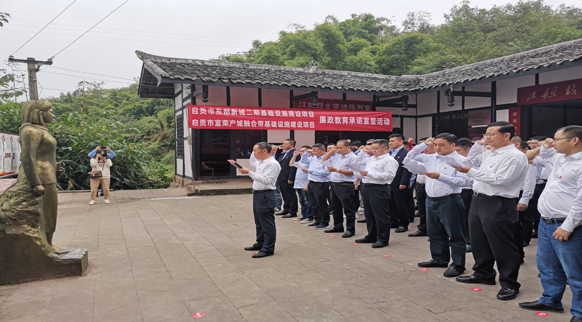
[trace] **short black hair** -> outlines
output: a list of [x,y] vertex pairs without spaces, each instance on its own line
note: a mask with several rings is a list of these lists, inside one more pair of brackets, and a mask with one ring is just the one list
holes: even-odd
[[305,148],[309,149],[312,147],[309,145],[304,145],[302,146],[301,147],[301,148]]
[[425,137],[418,139],[418,142],[422,141],[426,141],[429,137]]
[[284,140],[290,142],[293,147],[295,146],[296,142],[294,139],[286,139]]
[[510,133],[510,138],[512,138],[515,134],[515,127],[510,123],[506,121],[496,121],[498,122],[494,122],[487,125],[487,128],[494,127],[499,127],[498,131],[502,134]]
[[457,140],[456,145],[456,146],[460,147],[464,149],[471,148],[473,144],[473,142],[468,138],[461,138]]
[[261,142],[254,144],[256,145],[260,148],[258,149],[265,150],[265,149],[269,152],[271,152],[272,148],[271,144],[270,144],[266,142]]
[[389,139],[392,138],[398,138],[402,140],[403,142],[404,140],[404,136],[401,134],[396,133],[391,135],[390,134]]
[[378,144],[382,147],[388,147],[389,145],[389,141],[385,139],[377,139],[373,141],[373,144]]
[[357,146],[358,147],[362,145],[362,142],[358,140],[355,140],[351,142],[352,147],[353,146]]
[[578,140],[582,140],[582,126],[578,125],[568,125],[570,126],[563,127],[557,130],[559,131],[563,131],[565,135],[566,135],[569,137],[576,137],[580,139]]
[[97,148],[97,147],[101,147],[103,145],[95,144],[97,145],[93,145],[92,148],[93,150]]
[[447,133],[441,133],[437,135],[436,134],[435,139],[439,139],[440,138],[444,139],[451,144],[455,144],[458,140],[457,136],[453,134]]
[[316,143],[312,145],[312,148],[316,147],[317,148],[321,150],[325,150],[326,148],[326,146],[324,144],[320,143]]
[[471,141],[474,142],[478,141],[482,139],[482,137],[473,137],[472,136]]
[[96,152],[94,159],[95,157],[96,159],[97,155],[101,155],[106,158],[108,158],[108,155],[106,150],[102,149],[98,149]]
[[351,147],[351,142],[347,140],[343,139],[338,141],[337,140],[336,147],[338,143],[342,143],[344,146]]
[[528,146],[527,142],[523,142],[523,141],[519,143],[520,148],[523,149],[529,149],[529,144]]

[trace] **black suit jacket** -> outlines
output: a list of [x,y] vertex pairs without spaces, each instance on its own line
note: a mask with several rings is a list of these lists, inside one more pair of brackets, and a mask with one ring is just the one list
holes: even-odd
[[278,180],[283,181],[295,181],[295,177],[297,169],[296,167],[289,167],[289,163],[296,149],[292,149],[288,151],[284,158],[280,159],[280,157],[283,153],[283,149],[277,149],[275,156],[276,160],[280,163],[281,169],[280,174],[279,172]]
[[402,147],[397,154],[392,157],[397,161],[399,165],[398,170],[391,184],[390,183],[391,188],[395,188],[398,189],[400,185],[404,185],[408,187],[410,184],[410,179],[412,174],[407,169],[403,167],[403,161],[409,151],[406,148]]

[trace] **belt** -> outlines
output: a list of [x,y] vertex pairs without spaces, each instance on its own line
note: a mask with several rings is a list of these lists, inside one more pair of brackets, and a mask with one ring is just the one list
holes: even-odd
[[549,224],[556,223],[556,224],[563,223],[565,220],[565,218],[547,218],[541,217],[541,218],[544,222]]
[[368,183],[363,183],[364,186],[386,186],[389,184],[384,184]]
[[453,198],[457,196],[460,196],[460,194],[452,194],[448,195],[440,197],[426,197],[428,198],[432,201],[439,201],[448,199]]
[[352,182],[332,182],[331,184],[334,186],[354,186],[354,183]]
[[491,196],[484,194],[476,192],[474,192],[473,195],[474,196],[487,198],[494,199],[517,199],[515,198],[510,198],[498,196]]
[[541,187],[545,187],[546,185],[546,183],[538,183],[540,184],[536,184],[536,186]]
[[255,194],[266,193],[270,192],[274,192],[276,190],[272,189],[267,189],[269,190],[252,190],[252,193]]
[[425,186],[425,183],[417,183],[419,182],[415,183],[418,185]]

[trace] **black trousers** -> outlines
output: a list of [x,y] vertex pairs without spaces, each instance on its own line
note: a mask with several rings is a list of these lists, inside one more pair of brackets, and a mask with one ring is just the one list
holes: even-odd
[[391,222],[393,226],[397,226],[408,227],[409,223],[409,209],[406,198],[406,194],[408,193],[408,189],[400,190],[398,186],[391,189],[391,197],[389,205]]
[[537,235],[538,226],[541,216],[538,210],[538,202],[541,195],[545,187],[545,184],[536,184],[533,196],[530,200],[528,207],[528,214],[524,219],[522,223],[522,233],[523,241],[530,243],[533,234]]
[[469,225],[472,249],[475,265],[473,266],[474,274],[477,278],[493,278],[497,275],[494,266],[496,262],[499,272],[499,280],[502,288],[519,289],[520,285],[517,281],[521,260],[519,252],[515,242],[515,226],[519,216],[516,199],[502,198],[492,198],[480,196],[473,196],[469,217]]
[[[378,241],[388,243],[390,235],[390,215],[389,211],[390,203],[391,190],[389,185],[377,185],[363,184],[363,199],[366,218],[366,222],[368,233],[365,238],[374,241]],[[406,218],[407,224],[409,220]]]
[[284,213],[297,214],[298,210],[298,201],[296,193],[293,184],[289,184],[287,180],[280,180],[278,181],[281,193],[284,203],[283,207]]
[[416,183],[415,189],[416,191],[416,195],[418,208],[418,212],[420,216],[420,222],[417,228],[422,231],[426,232],[427,228],[426,223],[426,197],[427,197],[425,188],[425,184],[422,184]]
[[308,185],[309,198],[313,211],[315,219],[315,223],[328,225],[330,220],[328,200],[330,193],[330,182],[314,182],[310,181]]
[[405,190],[405,199],[407,206],[408,216],[409,222],[414,222],[415,216],[415,211],[414,192],[416,184],[412,183],[414,184],[409,189],[408,186]]
[[276,236],[276,229],[274,211],[276,202],[275,195],[275,191],[270,191],[266,192],[255,192],[253,195],[253,211],[256,228],[256,243],[263,245],[261,251],[269,252],[273,252],[275,248]]
[[354,196],[356,192],[353,184],[347,185],[337,185],[333,183],[331,185],[331,196],[332,208],[334,223],[334,228],[343,230],[343,215],[345,212],[346,220],[346,230],[355,233],[355,213],[356,209],[354,203]]
[[461,197],[463,201],[464,205],[465,234],[466,238],[466,242],[467,244],[471,244],[470,238],[469,225],[469,214],[472,202],[473,193],[473,189],[463,189],[461,193]]

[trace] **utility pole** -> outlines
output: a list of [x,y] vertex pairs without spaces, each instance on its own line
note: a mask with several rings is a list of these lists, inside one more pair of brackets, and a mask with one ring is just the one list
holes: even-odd
[[42,65],[52,65],[53,63],[52,59],[48,59],[47,61],[38,61],[31,57],[29,57],[25,60],[21,59],[16,59],[12,56],[9,56],[9,61],[17,63],[27,63],[29,86],[29,100],[38,100],[37,78],[36,75]]

